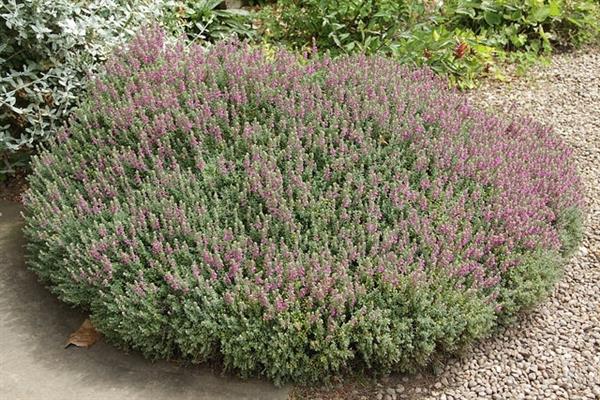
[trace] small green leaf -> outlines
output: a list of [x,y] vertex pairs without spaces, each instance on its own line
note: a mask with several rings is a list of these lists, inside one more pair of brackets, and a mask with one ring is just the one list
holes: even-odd
[[470,17],[471,18],[475,18],[476,16],[476,10],[472,7],[465,5],[461,4],[455,9],[455,13],[461,15],[466,15]]
[[531,17],[534,21],[538,22],[542,22],[547,19],[550,14],[550,7],[546,6],[541,6],[534,9],[531,15]]
[[553,17],[557,17],[561,15],[562,13],[561,5],[560,4],[558,1],[550,1],[548,8],[549,8],[549,16]]
[[510,40],[513,45],[514,46],[518,48],[522,47],[526,42],[527,38],[526,35],[522,34],[518,34],[520,35],[512,35],[510,36]]
[[502,16],[498,13],[494,11],[486,11],[484,14],[484,20],[490,25],[496,25],[500,24],[502,20]]

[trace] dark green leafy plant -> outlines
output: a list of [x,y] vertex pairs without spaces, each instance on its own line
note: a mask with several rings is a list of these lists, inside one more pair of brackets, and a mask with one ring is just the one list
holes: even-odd
[[407,2],[394,0],[346,0],[342,1],[328,0],[310,0],[306,1],[290,0],[280,0],[276,6],[265,9],[262,14],[266,36],[272,40],[288,42],[295,47],[303,47],[309,45],[314,41],[319,48],[328,49],[335,53],[345,53],[358,51],[367,53],[388,52],[396,45],[399,35],[406,27],[410,19],[411,9]]
[[197,41],[214,42],[233,36],[241,38],[252,38],[256,35],[252,25],[252,13],[245,9],[227,9],[226,4],[224,0],[185,0],[187,1],[176,2],[172,10],[171,15],[167,18],[168,24],[176,27],[178,32],[182,27],[189,40],[193,42]]
[[538,0],[450,0],[445,3],[444,12],[448,19],[447,25],[451,28],[457,27],[471,29],[476,33],[484,36],[496,46],[508,50],[521,50],[538,52],[550,52],[554,44],[565,46],[577,45],[593,37],[598,34],[598,5],[589,0],[579,0],[575,1],[555,0],[546,1]]
[[482,75],[501,76],[499,64],[506,60],[525,68],[556,47],[571,47],[594,40],[599,37],[599,4],[591,0],[451,0],[440,3],[429,1],[365,1],[353,0],[331,1],[312,0],[308,1],[282,0],[274,6],[264,8],[260,14],[263,36],[268,41],[287,44],[295,48],[302,48],[316,44],[318,48],[333,54],[356,52],[388,54],[408,64],[428,65],[439,74],[447,75],[452,82],[462,87],[473,87]]
[[463,88],[474,87],[478,78],[483,74],[492,74],[496,73],[495,58],[498,52],[496,49],[481,42],[481,38],[477,36],[468,30],[459,30],[449,31],[442,25],[437,27],[426,24],[420,24],[401,36],[397,45],[392,53],[394,57],[403,63],[421,66],[426,65],[433,69],[438,74],[447,76],[451,82]]
[[355,52],[388,54],[409,65],[427,65],[440,74],[448,76],[452,82],[462,87],[472,87],[477,77],[484,73],[488,73],[493,65],[493,49],[480,42],[472,31],[459,29],[449,30],[444,25],[445,19],[438,8],[426,1],[405,2],[389,1],[299,1],[288,0],[278,2],[277,6],[264,9],[260,15],[265,24],[263,28],[265,40],[287,43],[296,48],[306,47],[314,44],[319,48],[334,54]]

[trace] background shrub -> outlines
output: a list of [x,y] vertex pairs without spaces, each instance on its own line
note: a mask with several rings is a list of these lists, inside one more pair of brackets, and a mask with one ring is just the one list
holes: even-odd
[[241,39],[255,39],[255,32],[253,25],[253,14],[248,9],[236,8],[228,8],[225,0],[186,0],[171,2],[165,20],[168,25],[175,29],[176,33],[183,32],[189,42],[207,42],[212,43],[232,36],[236,36]]
[[445,2],[444,11],[449,21],[449,26],[453,27],[468,28],[494,42],[497,47],[507,49],[532,51],[536,53],[543,51],[551,51],[553,44],[568,47],[583,43],[597,36],[600,28],[598,4],[591,0],[552,0],[548,1],[532,0],[523,1],[519,0],[450,0]]
[[98,0],[82,2],[67,0],[6,0],[0,6],[0,35],[2,39],[0,46],[0,180],[7,174],[13,172],[15,167],[26,165],[27,155],[34,145],[51,135],[60,127],[77,103],[87,84],[87,74],[98,72],[98,65],[104,60],[115,45],[122,44],[135,33],[141,24],[148,23],[161,15],[164,1],[148,0]]
[[[266,8],[265,12],[267,28],[275,40],[287,41],[294,46],[299,47],[310,45],[314,39],[315,43],[319,48],[333,50],[338,53],[357,51],[368,53],[382,52],[389,51],[392,46],[397,43],[400,33],[405,30],[410,22],[411,9],[405,1],[385,0],[367,0],[363,1],[355,0],[336,1],[332,0],[310,0],[306,1],[288,0],[279,0],[273,8]],[[421,7],[419,2],[414,2]]]
[[566,253],[576,244],[582,204],[581,186],[567,148],[551,130],[527,119],[498,119],[475,110],[427,69],[410,70],[387,58],[359,56],[305,59],[283,51],[273,56],[239,43],[221,43],[206,51],[196,46],[166,46],[161,31],[147,30],[106,65],[106,75],[99,78],[71,124],[36,159],[25,201],[29,264],[63,301],[89,309],[94,324],[112,341],[155,358],[182,357],[196,362],[217,358],[243,375],[262,374],[278,383],[324,380],[351,367],[367,366],[382,371],[415,369],[428,363],[437,353],[454,351],[489,332],[499,318],[504,318],[537,300],[550,286]]
[[378,53],[390,55],[405,63],[416,65],[428,65],[437,72],[446,75],[455,83],[462,87],[473,87],[477,79],[483,75],[500,76],[497,66],[509,56],[511,61],[525,65],[538,59],[540,54],[547,54],[555,47],[566,48],[597,40],[600,32],[600,6],[596,0],[513,0],[377,1],[346,0],[338,1],[311,1],[281,0],[261,12],[265,40],[287,43],[294,48],[310,47],[314,38],[318,47],[334,54],[355,52]]

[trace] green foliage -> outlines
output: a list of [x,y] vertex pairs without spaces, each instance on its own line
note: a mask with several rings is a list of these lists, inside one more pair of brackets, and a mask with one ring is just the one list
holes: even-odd
[[236,35],[240,38],[252,38],[256,35],[252,25],[252,13],[244,9],[227,9],[224,0],[185,0],[171,3],[170,12],[166,17],[166,23],[175,28],[176,32],[184,31],[190,41],[213,42]]
[[498,301],[502,308],[499,317],[501,322],[510,322],[520,310],[531,308],[548,295],[559,278],[561,273],[561,266],[564,260],[558,253],[548,252],[534,252],[524,257],[519,268],[514,268],[507,271],[498,297]]
[[481,38],[468,30],[458,30],[450,31],[442,25],[437,27],[426,24],[420,24],[402,36],[398,46],[394,48],[393,56],[403,63],[421,66],[426,64],[438,74],[447,76],[452,83],[464,88],[469,88],[475,86],[477,79],[483,74],[494,74],[497,68],[495,64],[497,52],[494,48],[481,42]]
[[500,321],[505,323],[511,321],[519,311],[533,307],[549,294],[560,277],[562,272],[561,266],[569,256],[573,254],[583,240],[582,210],[574,208],[567,208],[558,215],[557,224],[560,235],[561,243],[560,251],[545,252],[537,251],[527,254],[521,261],[520,267],[511,269],[506,274],[499,293],[498,300],[502,308],[499,317]]
[[328,0],[310,0],[306,1],[288,0],[279,0],[277,5],[262,11],[262,18],[266,36],[272,40],[286,42],[297,48],[312,44],[313,39],[319,48],[328,49],[335,53],[345,53],[357,51],[368,53],[383,52],[389,52],[395,45],[401,32],[405,30],[410,18],[410,7],[407,2],[394,0],[346,0],[342,1]]
[[263,26],[263,36],[268,41],[284,43],[296,48],[309,47],[314,43],[319,48],[334,54],[354,52],[381,53],[392,55],[404,63],[418,65],[428,65],[439,74],[447,75],[453,83],[461,87],[473,87],[482,75],[502,77],[502,63],[508,61],[525,67],[537,61],[541,54],[549,54],[554,47],[572,47],[598,39],[600,30],[600,5],[592,0],[451,0],[440,3],[429,1],[361,1],[357,0],[327,1],[316,0],[306,1],[284,0],[271,7],[266,7],[260,14]]
[[468,28],[488,38],[488,42],[499,48],[510,50],[522,50],[536,52],[550,52],[554,44],[566,46],[579,44],[598,34],[598,6],[590,0],[569,1],[557,0],[544,1],[540,0],[452,0],[445,3],[445,14],[448,19],[448,26],[453,27]]
[[381,53],[393,56],[404,63],[418,66],[427,65],[440,74],[449,76],[452,82],[464,87],[473,87],[476,77],[493,69],[493,49],[482,42],[480,38],[471,31],[457,28],[450,30],[445,26],[445,19],[438,9],[429,2],[377,1],[302,1],[286,0],[278,2],[276,6],[266,8],[259,14],[264,24],[263,35],[266,40],[274,42],[282,42],[296,48],[300,48],[314,45],[333,54],[357,52],[371,53]]
[[583,239],[583,217],[582,213],[579,209],[571,208],[567,208],[557,217],[558,223],[557,223],[559,230],[562,244],[561,253],[563,256],[567,257],[573,254]]
[[67,0],[8,0],[0,4],[0,110],[0,177],[9,174],[26,164],[28,154],[35,145],[51,136],[70,114],[87,84],[87,74],[95,72],[111,50],[133,35],[137,27],[162,14],[161,0],[96,0],[83,3]]

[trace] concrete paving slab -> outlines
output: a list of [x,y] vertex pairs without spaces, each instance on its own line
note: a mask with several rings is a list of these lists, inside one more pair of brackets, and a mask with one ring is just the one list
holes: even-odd
[[242,380],[232,376],[224,376],[203,366],[184,366],[168,362],[152,362],[135,353],[128,354],[101,341],[88,350],[76,348],[64,348],[65,338],[80,326],[86,315],[61,303],[37,281],[36,276],[25,267],[22,228],[21,208],[18,204],[0,201],[0,400],[114,400],[121,399],[168,400],[273,399],[288,399],[288,388],[277,388],[267,382],[259,380]]

